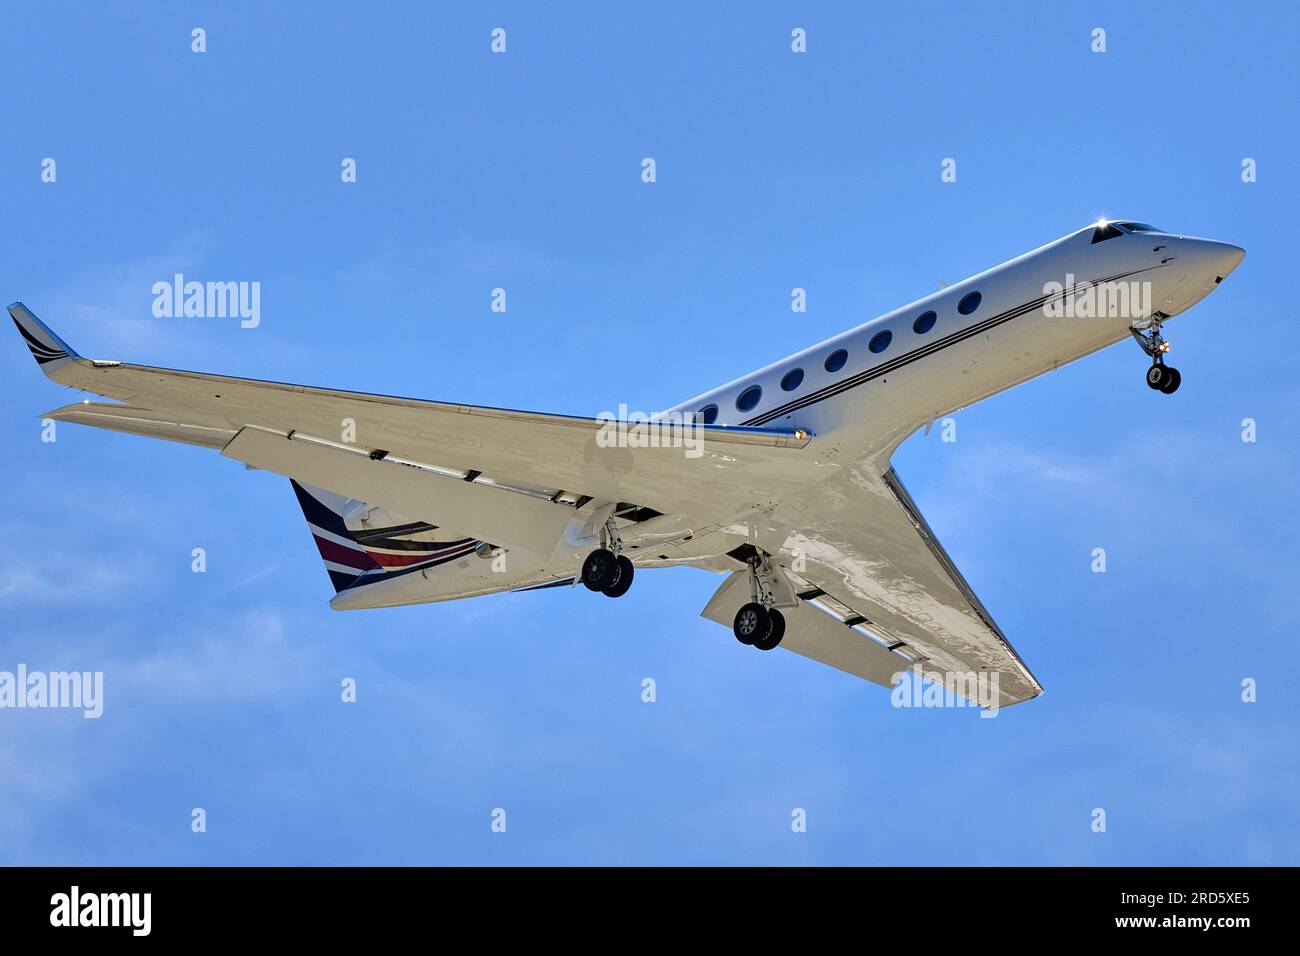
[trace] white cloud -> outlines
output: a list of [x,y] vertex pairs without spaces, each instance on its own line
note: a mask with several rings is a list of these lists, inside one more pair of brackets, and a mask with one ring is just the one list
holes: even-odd
[[0,600],[14,599],[25,603],[38,602],[96,601],[118,594],[129,587],[138,574],[130,569],[104,562],[88,562],[82,557],[58,553],[43,556],[39,561],[26,561],[22,564],[0,567]]
[[318,664],[308,643],[287,632],[283,614],[274,608],[239,614],[217,628],[209,623],[197,632],[185,630],[173,635],[163,635],[161,645],[143,656],[105,665],[106,681],[111,680],[118,693],[189,700],[272,698],[295,695],[307,685]]

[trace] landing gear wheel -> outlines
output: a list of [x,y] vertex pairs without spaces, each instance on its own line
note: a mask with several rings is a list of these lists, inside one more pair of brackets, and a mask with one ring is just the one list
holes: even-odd
[[604,548],[599,548],[589,553],[582,566],[582,581],[590,591],[602,591],[618,584],[621,570],[614,552]]
[[634,574],[634,566],[628,558],[619,554],[616,559],[619,574],[615,583],[602,589],[602,593],[608,597],[615,598],[620,597],[626,593],[632,585]]
[[771,622],[770,630],[765,638],[754,640],[753,646],[762,651],[768,651],[776,648],[780,643],[784,635],[786,624],[783,614],[778,610],[771,608],[768,612]]
[[1166,380],[1160,387],[1160,391],[1165,394],[1172,394],[1178,389],[1181,383],[1181,376],[1178,369],[1170,367],[1166,367]]
[[1148,386],[1154,390],[1162,390],[1170,379],[1169,373],[1173,370],[1161,364],[1153,364],[1148,370],[1146,374],[1146,381]]
[[742,644],[753,645],[759,640],[766,639],[772,629],[772,618],[768,611],[762,604],[751,602],[741,607],[737,613],[733,625],[733,633]]

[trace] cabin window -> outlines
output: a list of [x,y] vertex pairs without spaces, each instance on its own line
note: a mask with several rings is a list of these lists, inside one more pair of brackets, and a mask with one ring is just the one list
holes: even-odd
[[977,291],[968,294],[961,299],[958,305],[958,310],[961,315],[969,315],[976,311],[980,305],[982,298],[981,294]]
[[795,368],[786,373],[781,382],[781,389],[788,392],[798,388],[804,377],[804,371],[800,368]]
[[924,334],[930,331],[936,323],[937,315],[934,311],[926,311],[916,318],[913,324],[913,329],[916,334]]
[[719,411],[717,404],[709,404],[700,409],[697,413],[696,418],[697,422],[707,425],[713,424],[717,419]]
[[869,350],[873,353],[880,353],[887,349],[892,339],[892,332],[888,330],[883,330],[872,337],[869,343]]
[[753,385],[743,391],[736,400],[736,407],[739,411],[746,412],[750,411],[759,403],[762,393],[761,386]]
[[831,353],[825,361],[824,366],[825,370],[833,373],[842,369],[846,362],[848,355],[847,351],[842,348]]

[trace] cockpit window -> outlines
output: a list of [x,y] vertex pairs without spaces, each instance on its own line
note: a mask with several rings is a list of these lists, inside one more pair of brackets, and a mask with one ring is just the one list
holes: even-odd
[[1094,229],[1091,241],[1092,244],[1118,237],[1124,234],[1111,223],[1099,223]]
[[1162,233],[1166,231],[1159,228],[1148,224],[1137,222],[1120,222],[1117,225],[1131,232],[1149,232]]

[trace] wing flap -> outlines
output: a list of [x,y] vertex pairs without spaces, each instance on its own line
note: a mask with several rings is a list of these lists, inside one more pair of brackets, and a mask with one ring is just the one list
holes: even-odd
[[504,547],[521,549],[544,559],[549,558],[575,514],[573,507],[499,488],[480,485],[460,479],[431,472],[414,465],[374,457],[366,451],[249,426],[242,429],[222,451],[222,455],[268,471],[435,524],[452,524],[462,533]]
[[[800,602],[797,607],[781,609],[786,621],[786,630],[780,647],[884,687],[892,687],[900,674],[913,666],[908,659],[886,649],[865,634],[804,602]],[[731,629],[738,608],[750,600],[748,572],[733,572],[709,601],[700,615]]]

